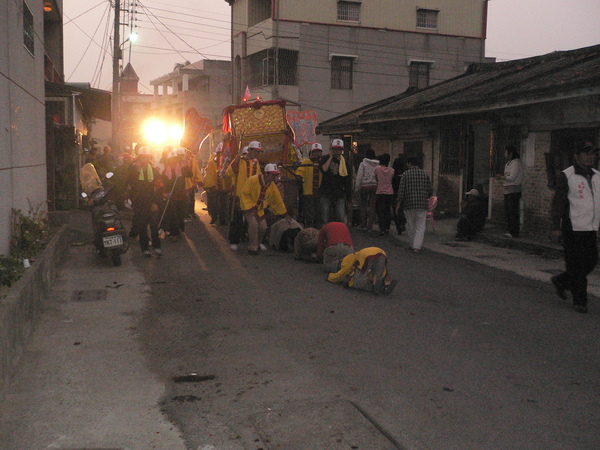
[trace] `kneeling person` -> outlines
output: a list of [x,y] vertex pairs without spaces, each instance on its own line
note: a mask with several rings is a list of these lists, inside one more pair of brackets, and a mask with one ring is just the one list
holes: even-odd
[[342,261],[340,270],[338,272],[329,274],[327,280],[336,283],[343,283],[345,287],[353,288],[372,292],[376,295],[380,293],[386,294],[390,294],[393,290],[398,280],[392,280],[387,270],[387,257],[385,251],[376,247],[369,247],[346,256]]

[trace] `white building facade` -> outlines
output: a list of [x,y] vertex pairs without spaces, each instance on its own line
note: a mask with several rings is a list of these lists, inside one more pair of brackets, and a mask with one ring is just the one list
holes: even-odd
[[223,109],[231,103],[231,62],[222,60],[202,60],[197,62],[178,65],[174,71],[149,82],[154,88],[154,99],[151,111],[160,118],[167,120],[177,121],[183,125],[184,117],[187,110],[192,107],[202,116],[211,120],[216,128],[221,126]]
[[10,249],[12,209],[22,210],[26,215],[30,205],[46,207],[47,191],[45,95],[45,77],[53,77],[57,71],[62,73],[62,59],[55,65],[49,63],[55,50],[45,48],[45,22],[51,14],[56,20],[48,21],[48,28],[53,29],[60,37],[60,48],[56,53],[62,55],[62,25],[53,27],[62,16],[62,0],[52,0],[46,7],[52,10],[44,12],[44,0],[13,0],[0,2],[0,33],[3,37],[0,44],[0,134],[0,212],[0,254],[7,255]]

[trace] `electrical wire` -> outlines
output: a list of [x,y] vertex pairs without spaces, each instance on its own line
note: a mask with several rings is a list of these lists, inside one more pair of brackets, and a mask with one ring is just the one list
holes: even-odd
[[[71,78],[81,63],[83,59],[86,55],[91,45],[94,40],[94,38],[102,22],[100,21],[99,21],[94,33],[90,39],[86,48],[82,54],[78,62],[71,73],[67,78],[67,82]],[[105,13],[106,15],[106,10]]]

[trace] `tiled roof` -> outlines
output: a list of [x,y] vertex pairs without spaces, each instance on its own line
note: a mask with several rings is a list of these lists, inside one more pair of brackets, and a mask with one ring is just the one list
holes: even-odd
[[329,133],[347,128],[355,129],[366,123],[440,116],[489,110],[543,102],[561,98],[600,93],[600,45],[575,50],[555,52],[540,56],[518,60],[496,63],[472,64],[465,74],[413,93],[406,93],[374,103],[324,122],[319,127],[321,133]]

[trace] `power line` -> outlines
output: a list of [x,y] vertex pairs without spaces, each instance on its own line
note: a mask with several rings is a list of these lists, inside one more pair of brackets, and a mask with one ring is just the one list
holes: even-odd
[[[78,62],[71,73],[67,79],[68,80],[70,79],[79,66],[86,54],[89,49],[98,30],[102,22],[100,21],[99,21],[97,26],[92,37],[90,39],[87,46]],[[108,7],[107,11],[109,11]],[[106,14],[106,11],[105,12],[104,14]]]

